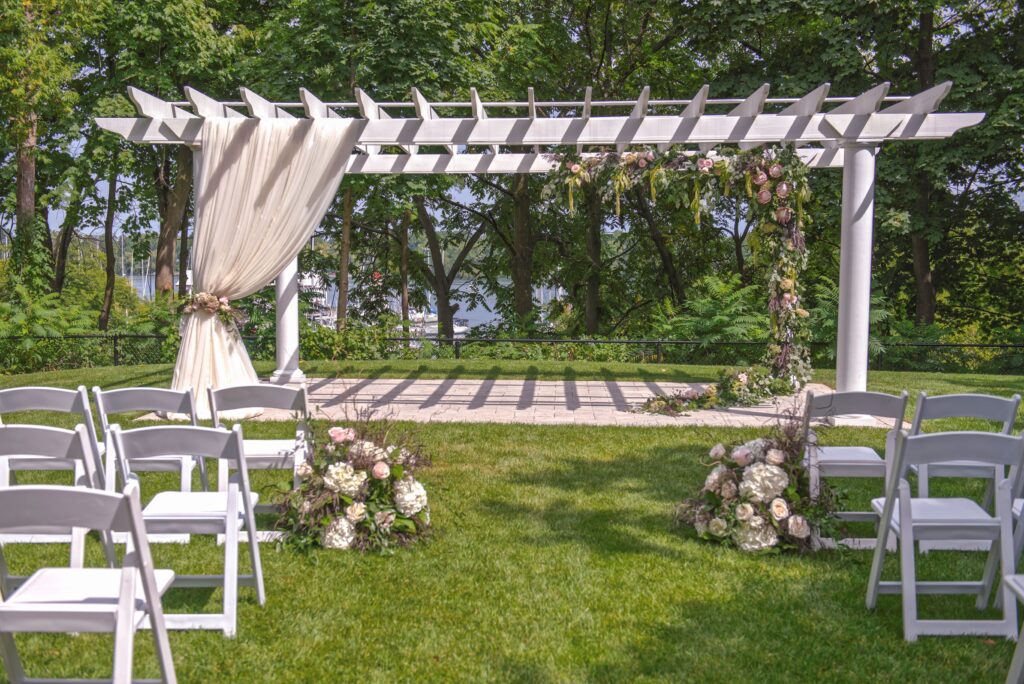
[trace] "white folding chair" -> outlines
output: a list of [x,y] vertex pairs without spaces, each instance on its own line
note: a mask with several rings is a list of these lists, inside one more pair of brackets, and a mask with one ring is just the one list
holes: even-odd
[[[75,482],[79,487],[103,489],[100,461],[93,448],[84,425],[78,425],[74,430],[32,425],[0,425],[0,459],[9,462],[12,469],[20,469],[22,458],[31,463],[34,470],[74,470],[76,474]],[[85,537],[87,530],[79,526],[60,528],[49,526],[18,534],[0,534],[0,545],[16,543],[70,543],[70,566],[82,567],[84,563]],[[25,578],[8,575],[6,566],[0,557],[0,590],[5,592],[23,582]],[[109,537],[102,537],[108,562],[113,563],[114,553]],[[19,489],[25,485],[10,485],[0,490]]]
[[[3,424],[2,416],[7,413],[26,411],[48,411],[78,415],[95,452],[102,457],[104,447],[98,440],[85,386],[80,386],[75,390],[46,387],[22,387],[0,390],[0,424]],[[28,456],[17,459],[15,463],[6,458],[0,458],[0,487],[6,486],[16,480],[15,471],[52,470],[70,469],[68,463],[56,463],[49,459],[34,460]]]
[[[232,466],[235,472],[227,481],[225,492],[191,492],[169,491],[157,493],[144,508],[143,513],[147,531],[152,534],[173,533],[224,535],[224,572],[220,575],[176,575],[174,585],[180,587],[223,587],[223,612],[219,614],[166,614],[169,629],[221,629],[226,636],[234,636],[237,630],[237,597],[239,585],[256,587],[259,604],[265,604],[265,593],[255,525],[254,506],[258,498],[250,489],[241,427],[236,425],[232,430],[185,426],[163,426],[122,431],[118,425],[112,425],[109,434],[122,476],[128,479],[136,479],[131,470],[132,464],[141,458],[186,453],[197,457],[217,459]],[[252,574],[240,574],[238,561],[239,530],[246,529]]]
[[[815,501],[820,495],[822,478],[875,478],[885,481],[888,466],[894,457],[898,432],[902,428],[908,397],[905,391],[898,396],[872,392],[842,392],[819,394],[808,391],[806,401],[803,428],[806,444],[805,465],[808,469],[810,494]],[[884,459],[873,448],[862,446],[820,446],[816,434],[811,427],[813,420],[853,415],[867,415],[893,422],[894,428],[887,433]],[[835,514],[840,520],[877,522],[878,518],[874,511],[840,511]],[[862,548],[871,548],[874,538],[848,538],[839,541],[844,545]],[[822,540],[825,544],[831,540]]]
[[[911,435],[922,434],[923,421],[950,418],[971,418],[991,421],[1000,424],[1002,434],[1011,434],[1021,399],[1019,395],[1008,398],[976,394],[953,394],[932,397],[921,391],[918,398],[910,431]],[[913,470],[917,476],[919,498],[929,497],[929,479],[936,477],[959,478],[975,478],[987,480],[982,506],[991,511],[994,482],[1003,468],[990,466],[970,460],[970,454],[963,454],[963,458],[951,463],[934,466],[922,466]],[[964,539],[951,541],[921,542],[920,549],[923,553],[932,550],[962,550],[966,551],[987,550],[986,542],[967,543]]]
[[[259,384],[208,390],[214,426],[224,427],[222,420],[224,412],[250,408],[278,409],[292,412],[297,418],[295,439],[245,439],[244,446],[246,460],[251,470],[286,470],[292,472],[294,486],[299,486],[300,480],[297,471],[298,466],[307,460],[310,441],[308,429],[309,413],[306,387],[292,388],[274,385]],[[258,530],[258,536],[261,541],[273,541],[279,539],[281,533],[269,530]],[[276,513],[276,508],[271,504],[261,504],[256,506],[257,513]],[[224,483],[227,463],[221,461],[218,482]]]
[[[1019,468],[1024,454],[1024,438],[994,433],[972,432],[954,432],[908,436],[904,432],[886,488],[886,497],[871,501],[874,510],[880,514],[879,530],[867,589],[866,606],[874,610],[879,593],[899,593],[902,597],[904,639],[914,642],[919,635],[988,635],[1016,638],[1016,604],[1005,585],[1001,586],[1003,619],[971,620],[923,620],[918,617],[917,594],[975,594],[977,609],[987,608],[991,584],[989,568],[1000,567],[1000,577],[1015,574],[1011,504],[1012,481],[1004,477],[997,477],[995,492],[995,515],[991,514],[976,502],[967,498],[912,498],[907,476],[910,466],[945,464],[961,459],[964,453],[972,453],[972,459],[990,466]],[[921,540],[982,540],[990,543],[986,568],[981,581],[920,581],[916,579],[915,543]],[[886,545],[890,532],[896,535],[899,550],[901,580],[881,581]]]
[[[181,391],[168,389],[143,387],[103,391],[98,386],[92,389],[96,403],[102,431],[105,435],[111,424],[110,417],[115,414],[142,411],[185,415],[194,427],[198,425],[192,389]],[[191,491],[193,470],[198,467],[202,487],[204,491],[209,489],[204,460],[190,455],[173,455],[137,459],[133,464],[133,472],[180,472],[180,491]],[[106,463],[107,471],[114,472],[113,464],[114,458],[108,453]],[[113,491],[114,477],[108,484],[108,490]]]
[[0,651],[8,677],[13,684],[60,680],[27,678],[12,634],[31,632],[60,633],[114,633],[113,678],[115,684],[132,682],[135,631],[145,622],[152,625],[155,648],[163,682],[173,684],[176,677],[160,599],[175,577],[171,570],[154,570],[143,522],[137,486],[131,483],[122,494],[71,487],[30,485],[0,490],[0,531],[14,533],[29,531],[40,526],[81,526],[108,534],[115,532],[130,534],[132,542],[120,568],[43,568],[36,571],[15,591],[0,598]]

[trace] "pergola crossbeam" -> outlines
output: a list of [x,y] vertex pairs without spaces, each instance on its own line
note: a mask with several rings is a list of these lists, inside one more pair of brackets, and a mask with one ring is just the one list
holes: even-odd
[[[729,116],[741,119],[739,126],[743,127],[747,125],[746,121],[751,120],[762,113],[770,88],[769,84],[763,84],[729,112]],[[707,143],[700,146],[701,150],[706,152],[714,148],[717,143]],[[755,147],[760,143],[756,142],[749,147]],[[740,147],[746,149],[741,141]]]
[[247,118],[246,115],[234,109],[223,103],[218,101],[191,87],[185,86],[184,90],[187,98],[192,105],[193,111],[199,116],[203,118]]
[[[423,120],[430,120],[440,118],[429,102],[416,87],[412,87],[411,94],[417,117]],[[454,145],[447,145],[446,148],[450,154],[456,154],[457,151]]]
[[[488,118],[485,108],[481,100],[475,87],[470,89],[472,111],[474,119],[479,122]],[[490,145],[491,152],[496,156],[499,152],[499,146],[494,144]]]

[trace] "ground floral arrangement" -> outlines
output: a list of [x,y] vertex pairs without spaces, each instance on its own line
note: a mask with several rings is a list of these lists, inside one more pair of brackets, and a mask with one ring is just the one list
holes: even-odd
[[288,493],[281,502],[277,529],[283,533],[283,544],[305,550],[313,548],[370,550],[383,551],[410,544],[425,537],[430,531],[430,513],[426,490],[414,476],[417,470],[431,464],[407,433],[401,433],[388,423],[362,420],[353,427],[330,427],[326,443],[311,445],[312,460],[298,466],[299,485]]
[[788,417],[769,437],[756,439],[730,449],[719,443],[709,451],[711,469],[697,495],[677,505],[675,515],[677,523],[694,530],[702,539],[736,547],[745,552],[809,551],[814,548],[816,538],[832,535],[836,520],[831,513],[835,508],[835,492],[823,483],[817,502],[810,499],[807,471],[804,465],[804,441],[800,420]]
[[636,412],[649,413],[677,417],[694,410],[756,405],[771,397],[791,394],[793,389],[787,380],[776,377],[766,370],[748,369],[741,371],[721,371],[718,381],[702,389],[690,388],[672,393],[655,395],[636,408]]
[[697,225],[719,198],[733,195],[747,198],[748,222],[755,227],[748,238],[754,260],[768,270],[768,307],[770,315],[770,341],[762,362],[770,378],[754,368],[736,372],[721,380],[713,393],[653,398],[651,408],[658,413],[716,406],[757,403],[773,395],[790,394],[810,380],[811,370],[806,321],[809,312],[801,306],[799,277],[808,263],[804,232],[811,219],[804,210],[810,198],[807,168],[792,146],[777,145],[748,150],[720,146],[712,156],[702,156],[680,145],[667,150],[641,149],[620,154],[612,152],[583,155],[575,153],[556,155],[559,165],[544,188],[547,196],[565,191],[571,214],[576,212],[575,194],[585,186],[599,187],[606,201],[613,199],[619,214],[621,195],[636,186],[647,187],[651,201],[664,202],[670,206],[687,210]]

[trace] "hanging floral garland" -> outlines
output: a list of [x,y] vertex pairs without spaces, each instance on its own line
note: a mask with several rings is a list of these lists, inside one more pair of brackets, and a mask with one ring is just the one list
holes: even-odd
[[754,402],[784,383],[790,389],[798,389],[810,379],[811,369],[806,327],[807,311],[800,305],[799,280],[808,260],[803,230],[809,222],[804,209],[810,197],[807,169],[791,146],[771,146],[747,151],[720,147],[712,158],[677,146],[665,151],[644,149],[623,153],[557,155],[559,164],[550,177],[544,195],[567,193],[570,213],[575,213],[575,195],[585,184],[603,188],[602,196],[609,201],[614,200],[617,215],[621,213],[621,196],[636,186],[645,187],[654,203],[660,193],[669,195],[669,201],[690,211],[697,226],[717,198],[741,193],[748,199],[751,249],[756,262],[768,268],[768,307],[770,314],[770,343],[762,364],[769,369],[768,375],[751,370],[724,377],[717,392],[734,395],[739,402]]

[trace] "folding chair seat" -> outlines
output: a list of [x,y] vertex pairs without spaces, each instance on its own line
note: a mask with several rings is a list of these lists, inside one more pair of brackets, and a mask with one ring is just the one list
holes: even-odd
[[[96,402],[102,432],[106,435],[111,423],[110,417],[116,414],[138,411],[182,415],[194,426],[198,425],[192,389],[181,391],[158,388],[130,388],[104,391],[97,387],[93,387],[93,394]],[[198,468],[203,490],[210,489],[203,459],[187,455],[172,455],[140,458],[133,465],[133,472],[180,472],[180,491],[191,492],[194,468]],[[107,454],[106,471],[115,472],[113,457]]]
[[0,651],[9,680],[14,683],[59,680],[27,678],[12,634],[27,632],[62,633],[114,633],[113,683],[132,683],[135,632],[145,624],[151,624],[162,682],[174,684],[176,676],[160,598],[173,581],[173,571],[154,569],[143,523],[137,485],[129,484],[124,493],[47,485],[14,487],[0,491],[0,531],[18,532],[44,525],[61,526],[80,525],[109,535],[114,532],[128,534],[132,541],[120,568],[43,568],[36,571],[16,590],[0,601]]
[[[94,451],[102,457],[104,449],[98,439],[85,386],[80,386],[75,390],[46,387],[22,387],[0,390],[0,424],[3,424],[3,415],[15,412],[30,411],[46,411],[78,415],[80,424],[85,426],[86,434]],[[16,471],[24,471],[65,470],[72,469],[72,464],[47,458],[35,458],[31,453],[15,458],[0,458],[0,487],[6,486],[16,481]]]
[[[74,430],[32,425],[0,425],[0,459],[8,462],[16,467],[22,459],[35,465],[33,469],[48,470],[72,470],[76,473],[75,484],[82,488],[103,489],[100,460],[94,450],[84,425],[78,425]],[[70,564],[74,567],[82,567],[84,563],[85,537],[86,530],[80,527],[55,528],[50,526],[14,534],[0,534],[0,545],[18,543],[55,543],[70,544]],[[5,592],[24,581],[23,577],[10,576],[0,557],[0,590]],[[108,561],[113,564],[114,554],[109,537],[102,536]],[[25,485],[8,485],[0,490],[19,489]]]
[[[131,465],[138,460],[156,456],[186,453],[196,457],[217,459],[232,466],[235,473],[225,480],[225,491],[205,492],[164,491],[154,495],[142,513],[149,534],[200,534],[224,537],[224,572],[218,575],[176,575],[174,587],[223,587],[223,608],[220,614],[166,614],[166,622],[169,629],[221,629],[226,636],[234,636],[237,630],[237,598],[239,586],[255,586],[260,606],[265,603],[265,592],[255,524],[254,508],[258,498],[250,489],[241,428],[237,425],[231,430],[178,426],[144,428],[122,431],[118,425],[112,425],[108,435],[116,454],[118,467],[125,480],[137,481]],[[243,529],[246,533],[252,574],[241,574],[238,563],[239,534]]]
[[[907,401],[906,391],[897,396],[871,392],[842,392],[823,394],[807,393],[803,430],[807,445],[804,463],[808,470],[811,497],[817,499],[820,495],[822,478],[875,478],[884,481],[894,453],[897,431],[902,427]],[[873,448],[861,446],[823,446],[818,443],[816,434],[811,428],[813,420],[851,415],[868,415],[892,421],[895,427],[887,435],[885,457],[881,456]],[[874,511],[839,511],[836,516],[843,520],[877,522],[878,514]],[[847,538],[839,541],[848,546],[869,547],[874,540],[869,538]]]
[[[296,417],[296,430],[294,439],[245,439],[244,446],[246,461],[250,470],[283,470],[292,472],[294,487],[300,483],[296,468],[308,459],[310,439],[308,429],[309,412],[306,387],[292,388],[282,386],[262,385],[239,386],[208,390],[214,425],[224,427],[222,420],[225,412],[257,408],[285,410],[293,413]],[[258,530],[258,536],[261,541],[272,541],[280,538],[280,533],[269,530]],[[271,504],[261,504],[256,507],[257,513],[275,513],[277,509]],[[226,479],[222,471],[217,481],[222,482]],[[228,465],[221,461],[221,469]]]
[[[1016,607],[1005,586],[1000,589],[1003,618],[984,620],[923,620],[918,617],[917,594],[967,594],[976,596],[975,606],[980,610],[986,608],[997,566],[1001,576],[1014,574],[1016,555],[1013,549],[1013,528],[1011,506],[1012,483],[1007,477],[997,477],[995,492],[995,514],[990,513],[975,501],[965,498],[911,498],[907,474],[913,465],[943,465],[960,459],[964,453],[971,453],[975,460],[993,469],[1018,468],[1024,458],[1024,438],[984,432],[953,432],[901,436],[896,458],[887,481],[885,498],[873,500],[871,507],[880,514],[879,529],[868,585],[866,601],[868,609],[875,609],[879,593],[897,593],[902,595],[904,638],[912,642],[920,635],[990,635],[1016,638]],[[922,540],[975,540],[987,542],[989,547],[986,569],[980,581],[919,581],[916,576],[916,544]],[[900,556],[900,581],[882,581],[881,576],[889,534],[895,534]]]

